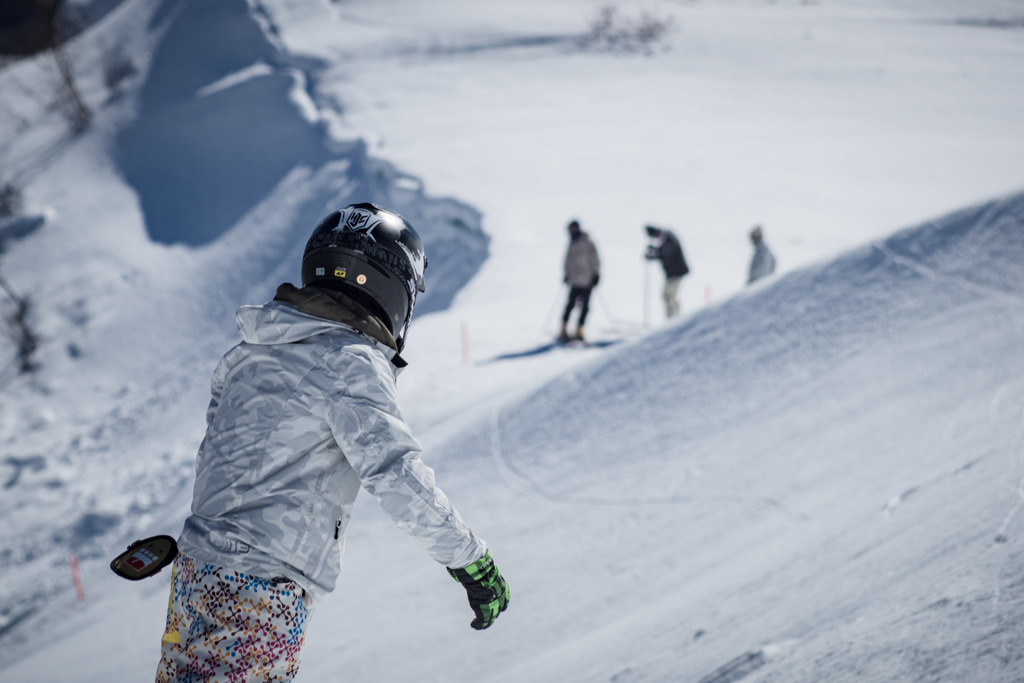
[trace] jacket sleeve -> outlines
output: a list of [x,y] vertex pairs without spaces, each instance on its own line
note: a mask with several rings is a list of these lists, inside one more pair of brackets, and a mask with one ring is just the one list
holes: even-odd
[[592,274],[596,276],[600,274],[600,259],[596,247],[592,241],[589,244],[588,253],[592,270]]
[[337,393],[328,402],[327,414],[334,437],[346,459],[358,475],[363,487],[376,498],[387,516],[402,530],[406,532],[439,563],[454,568],[466,566],[484,555],[487,546],[465,524],[444,493],[436,484],[433,470],[420,460],[421,446],[400,414],[396,398],[396,384],[385,358],[374,352],[366,354],[345,354],[351,362],[344,369],[344,380]]

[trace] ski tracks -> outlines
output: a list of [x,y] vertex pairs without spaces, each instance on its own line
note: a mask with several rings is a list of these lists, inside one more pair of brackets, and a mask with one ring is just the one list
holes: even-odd
[[703,503],[724,503],[756,506],[761,508],[778,512],[795,523],[806,522],[806,517],[795,513],[786,508],[779,500],[769,497],[760,498],[731,494],[687,495],[680,494],[660,496],[634,497],[616,497],[558,494],[554,493],[516,466],[505,452],[500,435],[500,408],[494,407],[490,417],[490,438],[491,454],[500,475],[507,484],[519,492],[537,496],[553,503],[602,506],[628,506],[663,505]]
[[[1024,407],[1018,407],[1017,428],[1007,448],[1007,456],[1012,475],[1015,470],[1018,481],[1014,489],[1017,499],[1002,521],[995,538],[997,543],[1005,543],[1008,539],[1007,532],[1010,525],[1024,504],[1024,474],[1019,473],[1024,461]],[[1004,401],[1010,385],[1004,385],[992,399],[990,411],[994,418],[1000,405]]]
[[993,299],[1016,308],[1024,308],[1024,298],[1009,293],[995,288],[980,284],[958,275],[939,271],[924,264],[917,260],[897,253],[883,243],[871,245],[886,257],[898,264],[908,268],[929,279],[938,282],[951,283],[964,290],[989,298]]
[[763,650],[759,649],[755,651],[745,653],[731,660],[711,673],[699,679],[698,683],[734,683],[741,680],[762,667],[768,662]]
[[[995,288],[980,284],[961,276],[940,271],[912,258],[899,254],[883,243],[877,243],[872,246],[893,262],[908,268],[933,281],[952,284],[962,289],[999,302],[1017,310],[1024,309],[1024,298]],[[1017,499],[1011,508],[1004,517],[995,537],[996,543],[1004,543],[1008,540],[1007,531],[1011,523],[1024,505],[1024,474],[1018,474],[1019,480],[1014,489]],[[1021,409],[1018,419],[1018,428],[1009,445],[1007,455],[1013,470],[1019,470],[1024,463],[1024,409]],[[993,418],[1004,403],[1012,387],[1008,384],[1004,384],[990,401],[990,414]],[[890,514],[907,497],[917,491],[916,487],[903,493],[886,506],[886,513]],[[990,210],[980,221],[984,223],[992,218]]]

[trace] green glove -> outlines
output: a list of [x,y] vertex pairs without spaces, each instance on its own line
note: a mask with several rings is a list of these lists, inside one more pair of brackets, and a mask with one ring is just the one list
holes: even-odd
[[470,605],[477,617],[470,623],[473,629],[480,630],[488,628],[507,607],[510,599],[510,591],[508,585],[499,572],[488,549],[482,558],[463,568],[455,569],[447,568],[450,575],[465,587]]

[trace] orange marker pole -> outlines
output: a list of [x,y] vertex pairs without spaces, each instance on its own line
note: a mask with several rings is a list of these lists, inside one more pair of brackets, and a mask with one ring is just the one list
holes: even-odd
[[72,552],[69,556],[69,562],[77,598],[80,602],[84,600],[85,596],[76,555]]

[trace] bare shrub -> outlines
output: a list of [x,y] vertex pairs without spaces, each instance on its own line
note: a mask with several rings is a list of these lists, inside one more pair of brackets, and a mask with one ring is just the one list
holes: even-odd
[[17,360],[20,372],[25,373],[33,371],[36,367],[33,359],[33,355],[38,345],[37,338],[28,323],[28,316],[31,302],[28,297],[22,296],[15,292],[4,279],[0,277],[0,286],[7,294],[15,305],[15,311],[7,320],[17,345]]
[[92,113],[77,86],[72,63],[65,48],[68,40],[78,33],[84,23],[84,17],[69,8],[67,3],[58,1],[48,24],[50,49],[54,58],[59,74],[60,101],[66,118],[74,132],[81,132],[91,123]]
[[4,218],[15,215],[21,212],[23,205],[22,193],[19,187],[14,184],[9,182],[0,186],[0,218]]
[[587,32],[580,41],[580,47],[587,50],[613,52],[639,53],[649,55],[654,53],[655,49],[666,40],[672,28],[672,19],[657,17],[645,12],[635,19],[622,16],[615,5],[608,4],[600,7],[596,18],[591,21]]

